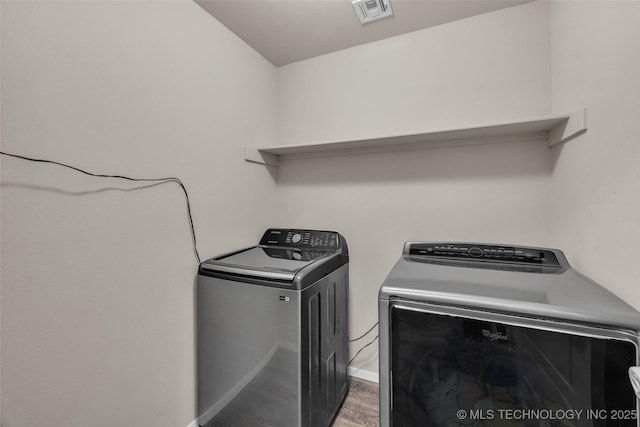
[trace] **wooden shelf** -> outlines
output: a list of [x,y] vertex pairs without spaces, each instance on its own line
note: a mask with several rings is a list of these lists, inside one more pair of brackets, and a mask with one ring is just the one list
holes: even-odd
[[468,127],[446,129],[386,136],[334,141],[265,147],[245,147],[245,161],[274,166],[278,166],[280,160],[286,160],[317,157],[328,157],[342,155],[411,150],[440,147],[529,140],[545,140],[550,147],[570,140],[586,131],[586,108],[571,114],[548,116],[517,121],[486,124]]

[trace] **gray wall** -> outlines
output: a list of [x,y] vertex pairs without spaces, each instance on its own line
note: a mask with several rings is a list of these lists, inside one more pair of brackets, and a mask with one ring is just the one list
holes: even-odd
[[559,246],[565,249],[570,261],[583,272],[604,285],[636,307],[640,307],[640,291],[638,287],[640,250],[637,242],[640,238],[640,147],[638,143],[640,129],[640,1],[599,1],[565,2],[551,2],[551,100],[553,110],[561,110],[573,105],[588,106],[588,132],[575,141],[554,150],[553,192],[552,201],[554,235]]
[[[276,218],[271,196],[275,186],[271,171],[242,162],[244,145],[275,143],[276,69],[191,1],[114,2],[28,2],[2,2],[2,150],[30,156],[54,159],[97,172],[143,177],[179,176],[189,190],[201,257],[209,257],[238,245],[250,245]],[[187,426],[195,418],[194,285],[196,269],[183,194],[176,184],[153,186],[85,176],[53,166],[2,158],[1,198],[2,368],[2,426]]]
[[[351,253],[351,336],[359,336],[377,321],[377,291],[408,240],[450,240],[552,245],[550,206],[552,164],[551,151],[541,142],[508,143],[287,161],[281,162],[278,178],[278,195],[286,224],[341,230],[349,242]],[[549,4],[542,2],[509,8],[281,67],[278,72],[280,141],[287,143],[345,139],[442,129],[547,115],[549,111]],[[352,365],[370,372],[377,372],[377,347],[369,346]],[[352,344],[353,355],[368,340]]]
[[[495,241],[561,247],[577,267],[639,308],[637,226],[640,219],[638,160],[639,73],[639,2],[538,2],[515,7],[275,69],[191,1],[170,2],[2,2],[2,150],[65,161],[97,172],[141,176],[180,176],[189,189],[202,258],[252,243],[269,225],[337,229],[347,237],[351,251],[351,335],[358,335],[376,321],[376,292],[408,239]],[[146,188],[118,181],[99,180],[56,168],[2,158],[1,217],[1,421],[3,427],[43,424],[54,426],[119,425],[187,426],[195,416],[193,287],[196,270],[182,194],[175,184]],[[485,123],[575,111],[584,106],[589,107],[588,133],[553,151],[536,141],[287,161],[277,171],[242,161],[244,146],[374,136]],[[373,345],[355,361],[356,368],[377,372],[376,351]]]

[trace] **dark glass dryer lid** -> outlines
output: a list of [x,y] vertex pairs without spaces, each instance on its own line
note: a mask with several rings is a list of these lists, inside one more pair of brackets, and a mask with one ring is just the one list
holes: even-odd
[[207,260],[202,264],[202,268],[206,270],[270,279],[288,281],[292,282],[298,271],[318,260],[333,253],[333,251],[283,248],[258,246],[238,252]]

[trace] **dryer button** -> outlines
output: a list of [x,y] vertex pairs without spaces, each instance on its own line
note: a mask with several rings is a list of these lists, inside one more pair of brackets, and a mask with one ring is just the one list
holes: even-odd
[[302,236],[299,234],[297,233],[293,235],[291,239],[292,241],[292,243],[297,244],[302,240]]
[[468,250],[469,255],[473,257],[482,257],[483,255],[483,250],[477,247],[473,247]]

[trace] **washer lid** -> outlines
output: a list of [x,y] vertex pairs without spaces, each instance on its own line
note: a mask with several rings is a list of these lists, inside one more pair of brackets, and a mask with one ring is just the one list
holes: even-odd
[[297,249],[275,247],[257,246],[233,253],[210,259],[202,263],[201,267],[205,270],[222,272],[246,276],[265,278],[273,280],[292,282],[299,271],[318,260],[334,254],[334,251]]

